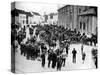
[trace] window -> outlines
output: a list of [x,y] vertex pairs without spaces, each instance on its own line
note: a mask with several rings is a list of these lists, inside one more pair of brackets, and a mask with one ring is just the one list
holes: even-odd
[[30,24],[32,24],[32,21],[30,21]]
[[36,22],[33,23],[36,24]]
[[23,19],[23,25],[25,23]]
[[83,24],[83,28],[85,31],[85,26],[86,26],[84,22]]
[[80,21],[80,30],[82,27],[82,23]]
[[53,19],[53,15],[50,15],[50,19]]
[[79,13],[81,13],[81,9],[79,7]]
[[23,24],[27,23],[26,22],[26,20],[22,20]]

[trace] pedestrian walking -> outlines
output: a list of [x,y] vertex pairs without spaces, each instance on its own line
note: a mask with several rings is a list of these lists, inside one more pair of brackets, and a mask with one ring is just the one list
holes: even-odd
[[63,68],[65,65],[67,55],[66,52],[65,47],[62,54],[62,64]]
[[50,66],[53,58],[52,53],[52,49],[49,49],[48,52],[48,69]]
[[83,52],[82,57],[83,62],[81,63],[84,63],[86,57],[86,53],[84,53]]
[[55,52],[53,52],[52,57],[52,68],[55,68],[56,66],[57,56]]
[[62,58],[59,54],[59,56],[57,56],[57,71],[60,71],[62,66]]
[[83,45],[82,43],[81,50],[81,54],[83,54]]
[[42,67],[46,66],[45,65],[45,53],[42,53],[41,57],[42,61]]
[[95,49],[93,48],[91,52],[92,52],[92,58],[96,67],[97,69],[98,67],[98,59],[97,55],[98,57],[97,53],[97,49]]
[[71,59],[73,59],[73,63],[76,63],[76,56],[77,52],[74,47],[72,53],[73,54],[73,58]]
[[68,43],[66,47],[66,53],[68,57],[68,50],[69,48]]

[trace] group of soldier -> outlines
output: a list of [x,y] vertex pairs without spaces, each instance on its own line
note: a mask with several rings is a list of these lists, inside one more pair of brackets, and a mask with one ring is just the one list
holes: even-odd
[[[57,49],[54,51],[52,47],[48,50],[48,52],[47,53],[48,67],[48,68],[52,67],[53,69],[57,68],[57,70],[61,70],[62,65],[64,67],[65,66],[66,58],[68,55],[66,52],[66,50]],[[45,67],[45,57],[46,59],[45,55],[47,54],[44,53],[43,52],[41,56],[42,60],[42,67]]]
[[[57,68],[57,70],[61,70],[62,65],[64,67],[65,66],[65,62],[66,62],[66,57],[68,57],[69,47],[70,46],[70,42],[68,41],[69,39],[68,38],[66,39],[67,40],[67,42],[64,43],[63,41],[65,41],[64,36],[61,35],[61,33],[60,33],[60,38],[58,38],[59,36],[57,34],[59,34],[59,33],[55,33],[55,31],[52,28],[54,27],[51,28],[49,28],[49,26],[44,26],[44,28],[46,30],[45,32],[47,33],[48,32],[49,33],[49,32],[52,32],[51,35],[54,35],[54,36],[57,35],[58,37],[55,38],[52,38],[52,37],[47,37],[47,38],[45,38],[42,40],[47,39],[46,41],[43,42],[43,43],[39,43],[39,42],[38,43],[36,39],[37,39],[37,37],[35,37],[39,35],[39,31],[36,33],[36,36],[32,37],[32,38],[27,38],[27,35],[26,34],[27,34],[27,31],[26,30],[27,28],[29,28],[29,35],[32,35],[34,33],[33,31],[34,31],[34,27],[30,27],[28,26],[28,27],[25,27],[25,26],[23,28],[20,28],[20,31],[18,31],[19,30],[19,28],[14,28],[12,29],[12,36],[11,37],[12,37],[12,44],[14,46],[13,41],[17,40],[18,41],[18,43],[20,45],[20,51],[22,56],[23,55],[26,56],[27,59],[29,60],[29,59],[34,60],[37,59],[38,57],[40,57],[42,62],[41,62],[42,67],[45,67],[45,64],[46,64],[46,60],[48,60],[48,68],[52,67],[52,68]],[[52,46],[50,45],[51,44],[49,41],[57,41],[57,39],[60,41],[60,43],[63,42],[61,45],[64,44],[64,46],[59,48],[58,49],[54,50],[54,48],[56,46],[56,44],[54,44]],[[84,39],[85,33],[82,38],[83,38],[83,41],[85,41],[85,42],[83,42],[82,47],[81,48],[82,59],[84,64],[85,59],[86,58],[86,53],[83,51],[83,44],[86,44],[86,42],[88,42],[87,39]],[[74,59],[72,60],[73,63],[76,63],[76,55],[77,55],[77,50],[75,50],[75,48],[73,48],[73,50],[72,50],[72,59]],[[62,30],[65,30],[64,28],[59,27],[55,28],[56,29],[58,28],[58,30],[61,30],[61,31],[58,31],[63,33],[63,31]],[[67,31],[68,33],[67,33],[67,36],[69,36],[70,38],[71,39],[72,38],[71,35],[68,35],[68,34],[71,34],[72,31],[70,30]],[[80,34],[75,32],[74,30],[75,33],[73,34],[72,35],[77,35],[78,36],[79,35],[80,36]],[[24,39],[27,39],[26,42],[24,44],[23,41]],[[47,49],[46,44],[48,44],[49,47],[49,49]],[[41,27],[40,27],[40,32],[41,32]],[[46,56],[48,56],[47,59],[46,59]],[[45,27],[47,27],[46,29]],[[52,31],[50,29],[52,29]],[[54,31],[53,33],[52,31]],[[49,35],[47,34],[47,36]],[[49,38],[48,40],[47,38]],[[72,42],[73,40],[71,41]],[[52,39],[54,39],[52,40]],[[38,28],[37,28],[38,29]],[[49,29],[48,28],[49,28]],[[48,30],[47,30],[48,29]],[[49,30],[50,30],[50,31]],[[70,33],[69,32],[70,32]],[[52,39],[51,39],[52,38]],[[63,39],[62,38],[63,38]],[[50,40],[49,39],[50,39]],[[95,40],[95,39],[94,39]],[[78,42],[78,41],[77,41]],[[95,42],[96,43],[96,42]],[[95,58],[96,58],[96,57]]]

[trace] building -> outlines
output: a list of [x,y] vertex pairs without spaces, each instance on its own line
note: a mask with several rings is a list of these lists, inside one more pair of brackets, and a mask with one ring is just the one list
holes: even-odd
[[51,13],[47,15],[44,15],[44,21],[45,23],[51,25],[49,24],[56,25],[58,24],[58,14],[56,13]]
[[58,24],[59,26],[63,26],[69,29],[73,29],[72,30],[76,28],[77,28],[77,7],[73,5],[66,5],[58,9]]
[[81,34],[86,33],[87,35],[91,35],[92,33],[95,34],[97,33],[97,7],[87,6],[82,6],[70,5],[66,5],[58,9],[58,24],[59,26],[63,26],[67,28],[72,30],[76,29],[76,30],[81,32]]
[[21,10],[15,8],[15,10],[14,8],[11,12],[11,20],[13,21],[10,21],[14,24],[24,26],[28,24],[28,17],[32,17],[32,14],[29,12],[28,12]]
[[15,8],[15,10],[14,8],[11,12],[11,18],[12,22],[11,20],[12,24],[14,24],[19,25],[23,27],[23,26],[30,25],[36,25],[41,23],[42,19],[41,15],[39,13],[35,12],[28,12],[21,10]]
[[28,18],[29,21],[28,22],[29,25],[36,25],[39,24],[37,25],[41,24],[41,23],[43,20],[42,16],[38,13],[36,12],[31,12],[32,16],[31,18],[31,16],[29,17]]
[[78,8],[78,30],[82,33],[86,33],[88,35],[93,34],[97,34],[97,7],[91,7],[87,6],[83,7],[85,6],[81,6],[79,7]]

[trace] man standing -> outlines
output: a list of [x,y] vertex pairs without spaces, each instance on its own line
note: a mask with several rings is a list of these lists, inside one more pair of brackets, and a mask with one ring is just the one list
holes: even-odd
[[68,43],[66,47],[66,53],[68,57],[68,50],[69,48]]
[[83,63],[84,63],[86,55],[86,53],[83,53],[82,56]]
[[64,68],[65,64],[67,55],[66,53],[66,49],[64,47],[62,54],[62,65]]
[[82,43],[81,50],[81,54],[83,54],[83,45]]
[[77,52],[74,47],[72,52],[73,56],[73,63],[76,63],[76,56]]
[[52,68],[55,68],[56,64],[57,56],[55,52],[53,50],[52,59]]
[[60,71],[62,66],[62,59],[61,55],[58,55],[57,58],[57,71]]
[[52,61],[52,56],[53,52],[51,48],[48,50],[48,68],[49,68]]
[[42,67],[46,66],[45,65],[45,59],[46,47],[45,48],[44,43],[42,47],[41,45],[42,55],[41,54],[42,62]]
[[45,53],[42,53],[41,57],[42,61],[42,67],[46,66],[45,65]]

